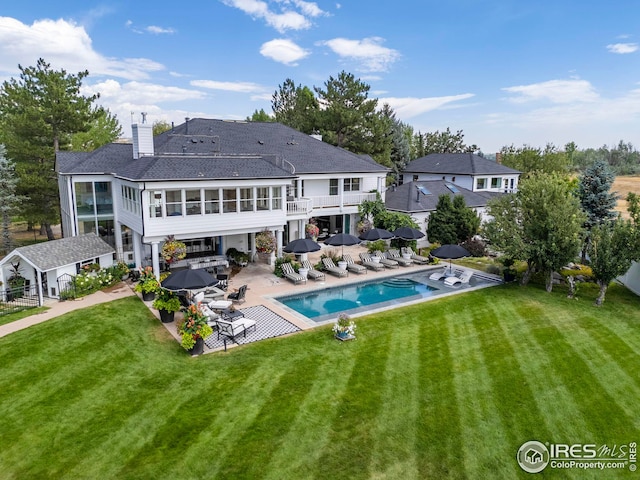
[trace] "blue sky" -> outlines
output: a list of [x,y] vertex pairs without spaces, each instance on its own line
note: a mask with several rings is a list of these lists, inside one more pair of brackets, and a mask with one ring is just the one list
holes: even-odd
[[345,69],[371,86],[370,94],[395,109],[398,118],[423,132],[447,129],[464,131],[466,144],[474,143],[490,154],[507,145],[543,147],[548,141],[558,146],[574,140],[580,148],[611,146],[623,140],[640,148],[640,3],[636,0],[541,0],[527,3],[521,0],[373,1],[218,0],[182,2],[120,0],[111,2],[27,0],[13,2],[0,8],[0,81],[18,74],[17,65],[34,65],[39,57],[70,72],[89,70],[85,93],[101,92],[100,102],[118,116],[128,136],[132,117],[137,120],[144,111],[149,121],[161,120],[182,123],[185,117],[244,119],[260,107],[271,113],[271,94],[289,77],[297,84],[322,87],[327,79]]

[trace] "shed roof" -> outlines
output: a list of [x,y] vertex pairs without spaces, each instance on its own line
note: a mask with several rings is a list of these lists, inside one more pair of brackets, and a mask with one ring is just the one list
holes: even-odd
[[[385,205],[387,209],[400,212],[409,213],[427,212],[435,211],[440,196],[444,194],[452,197],[457,194],[463,196],[467,207],[475,208],[486,206],[488,199],[495,195],[485,192],[473,192],[458,185],[454,185],[453,191],[448,185],[452,185],[451,182],[440,180],[433,180],[431,181],[425,181],[409,182],[392,189],[387,190],[385,194]],[[418,187],[422,187],[419,191]],[[428,192],[427,194],[421,192]]]

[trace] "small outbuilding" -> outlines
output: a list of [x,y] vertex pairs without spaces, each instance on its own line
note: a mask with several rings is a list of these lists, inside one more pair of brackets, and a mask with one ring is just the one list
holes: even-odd
[[60,239],[17,248],[0,260],[0,278],[3,294],[1,300],[7,301],[6,295],[10,288],[10,278],[17,274],[24,279],[25,294],[38,296],[38,305],[43,305],[44,297],[59,298],[58,279],[65,275],[74,277],[84,265],[99,264],[102,269],[114,265],[115,249],[94,233]]

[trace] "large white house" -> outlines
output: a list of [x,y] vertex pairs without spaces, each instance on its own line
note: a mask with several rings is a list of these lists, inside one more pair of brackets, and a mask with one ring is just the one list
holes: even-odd
[[287,241],[304,237],[304,227],[313,217],[324,236],[337,231],[354,232],[358,218],[358,207],[363,200],[375,200],[375,191],[383,192],[388,169],[378,164],[370,156],[357,155],[278,123],[191,119],[153,138],[152,125],[145,123],[143,116],[143,122],[132,125],[133,142],[108,144],[92,152],[58,152],[57,159],[63,233],[65,237],[95,232],[114,247],[120,259],[139,265],[151,264],[158,273],[160,269],[159,250],[169,234],[187,244],[188,259],[221,256],[231,247],[255,255],[255,234],[266,228],[276,235],[278,252]]

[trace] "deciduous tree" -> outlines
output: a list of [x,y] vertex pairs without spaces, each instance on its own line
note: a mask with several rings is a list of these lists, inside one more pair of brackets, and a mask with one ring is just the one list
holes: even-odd
[[106,109],[102,107],[96,107],[94,111],[95,118],[90,122],[89,130],[72,134],[70,149],[77,151],[92,151],[103,145],[113,142],[122,135],[122,128],[116,116]]

